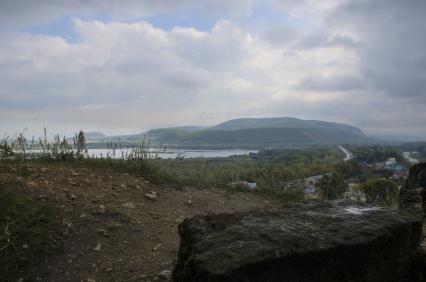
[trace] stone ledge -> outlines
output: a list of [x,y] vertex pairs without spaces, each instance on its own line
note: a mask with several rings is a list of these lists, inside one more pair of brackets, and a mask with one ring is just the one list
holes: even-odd
[[422,224],[421,219],[393,209],[367,207],[351,201],[338,202],[315,202],[290,204],[275,210],[262,210],[232,214],[221,214],[191,217],[179,225],[181,240],[178,262],[173,275],[173,281],[208,281],[212,282],[219,281],[349,281],[399,281],[415,255],[421,239]]

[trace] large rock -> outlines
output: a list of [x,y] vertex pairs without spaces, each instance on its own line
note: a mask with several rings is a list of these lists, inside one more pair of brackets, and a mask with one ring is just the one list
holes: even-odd
[[212,282],[241,281],[328,281],[399,281],[416,253],[421,237],[422,224],[421,219],[397,210],[367,207],[353,202],[312,202],[308,203],[287,205],[278,210],[263,210],[232,214],[222,214],[191,217],[178,226],[181,239],[178,262],[173,274],[173,281],[208,281]]
[[400,209],[402,209],[415,215],[423,215],[424,218],[426,218],[426,163],[421,163],[411,167],[408,178],[404,182],[400,190],[400,201],[399,205]]

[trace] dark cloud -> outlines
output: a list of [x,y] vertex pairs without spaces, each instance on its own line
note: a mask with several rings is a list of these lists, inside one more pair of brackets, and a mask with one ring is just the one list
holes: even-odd
[[341,5],[336,7],[328,17],[328,21],[334,28],[347,30],[356,34],[362,43],[362,47],[357,51],[360,59],[359,65],[370,86],[377,91],[383,91],[391,97],[395,96],[412,98],[417,97],[420,103],[426,103],[426,71],[425,67],[426,43],[426,18],[424,12],[426,8],[426,1],[418,0],[401,1],[397,0],[378,0],[360,1],[348,1]]

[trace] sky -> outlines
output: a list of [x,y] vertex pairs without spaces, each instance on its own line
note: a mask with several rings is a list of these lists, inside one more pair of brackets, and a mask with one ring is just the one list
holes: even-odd
[[23,131],[29,134],[39,134],[45,126],[50,133],[70,134],[79,130],[104,132],[109,135],[139,133],[153,128],[183,125],[213,125],[233,118],[286,116],[346,123],[360,128],[369,135],[408,140],[426,140],[426,1],[422,0],[237,0],[0,0],[0,134],[12,135]]

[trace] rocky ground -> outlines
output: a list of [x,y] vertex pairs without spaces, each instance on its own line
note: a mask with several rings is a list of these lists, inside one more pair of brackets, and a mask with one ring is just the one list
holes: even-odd
[[[63,248],[61,252],[49,255],[40,255],[40,260],[31,262],[31,266],[22,273],[22,281],[167,281],[175,264],[179,245],[178,225],[184,218],[197,214],[240,211],[279,205],[278,201],[265,196],[251,193],[232,193],[215,189],[199,190],[194,187],[189,187],[179,190],[153,185],[142,177],[96,168],[61,163],[44,165],[26,164],[24,170],[28,173],[15,175],[16,179],[23,184],[28,194],[42,201],[52,202],[57,208],[56,216],[60,226],[54,226],[52,232],[58,232],[63,243]],[[23,168],[19,167],[2,173],[12,175]]]

